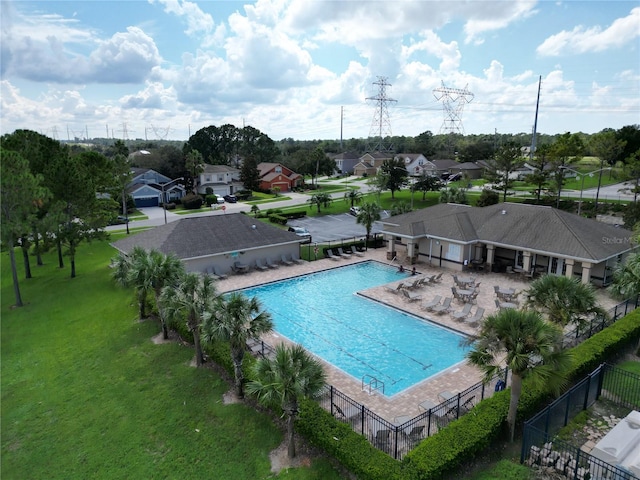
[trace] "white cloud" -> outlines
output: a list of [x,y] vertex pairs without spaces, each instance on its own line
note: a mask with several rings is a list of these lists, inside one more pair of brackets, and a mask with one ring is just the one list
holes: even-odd
[[467,43],[473,42],[477,44],[482,43],[483,39],[479,38],[480,34],[505,28],[511,24],[517,21],[528,18],[536,13],[534,8],[538,0],[521,0],[517,1],[486,1],[468,2],[463,6],[464,17],[468,18],[465,24],[464,29]]
[[537,47],[537,53],[542,56],[555,56],[577,54],[583,54],[589,52],[600,52],[620,47],[632,41],[640,36],[640,7],[635,7],[627,17],[617,19],[607,28],[603,30],[599,25],[587,28],[583,26],[577,26],[570,32],[565,30],[546,39]]

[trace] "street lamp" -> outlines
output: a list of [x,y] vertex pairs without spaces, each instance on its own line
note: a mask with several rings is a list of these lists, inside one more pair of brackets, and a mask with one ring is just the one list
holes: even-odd
[[[568,170],[573,172],[581,177],[581,183],[580,196],[577,215],[580,215],[583,196],[584,186],[584,180],[585,176],[593,176],[593,174],[607,170],[611,170],[611,167],[602,168],[589,172],[585,172],[583,173],[569,167],[565,166],[558,167],[562,170]],[[597,204],[596,207],[597,209]]]

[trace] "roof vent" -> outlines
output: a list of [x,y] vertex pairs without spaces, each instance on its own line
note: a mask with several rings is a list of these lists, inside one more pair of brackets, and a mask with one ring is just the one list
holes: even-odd
[[256,225],[254,224],[250,227],[255,230],[256,229]]
[[503,209],[501,212],[502,215],[506,215],[507,211]]

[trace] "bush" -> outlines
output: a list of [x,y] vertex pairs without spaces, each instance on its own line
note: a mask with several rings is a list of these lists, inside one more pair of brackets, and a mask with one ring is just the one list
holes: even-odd
[[202,207],[203,201],[199,195],[189,194],[182,198],[182,203],[185,209],[198,209]]
[[271,223],[273,223],[281,225],[286,225],[288,220],[287,218],[281,215],[276,213],[268,214],[268,218]]
[[483,189],[481,194],[476,202],[476,206],[483,207],[492,205],[500,203],[500,197],[498,193],[494,191],[487,189]]

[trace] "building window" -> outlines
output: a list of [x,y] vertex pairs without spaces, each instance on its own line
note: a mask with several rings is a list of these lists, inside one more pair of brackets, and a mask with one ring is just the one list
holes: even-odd
[[276,166],[275,168],[275,172],[278,173],[282,173],[282,167],[280,166]]

